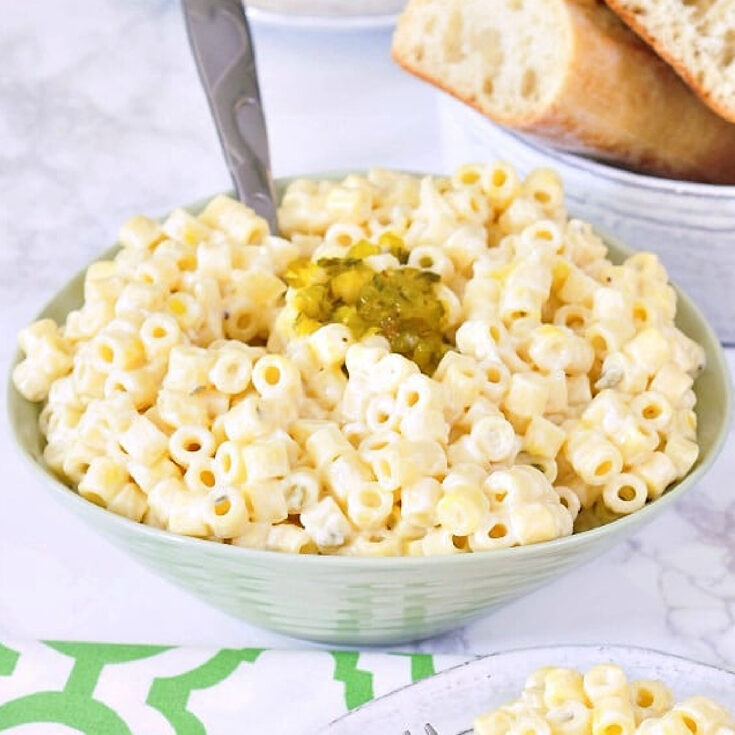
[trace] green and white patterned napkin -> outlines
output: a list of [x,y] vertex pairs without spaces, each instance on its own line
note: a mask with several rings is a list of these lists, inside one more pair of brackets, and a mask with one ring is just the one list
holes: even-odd
[[90,735],[221,735],[260,733],[271,735],[311,735],[335,718],[368,701],[466,660],[462,657],[342,651],[293,651],[254,649],[217,649],[51,641],[39,642],[8,640],[0,643],[0,732],[16,732],[26,735],[58,735],[81,732]]

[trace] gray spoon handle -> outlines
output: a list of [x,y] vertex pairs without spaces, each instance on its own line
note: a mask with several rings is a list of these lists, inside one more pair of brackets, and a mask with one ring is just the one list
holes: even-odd
[[199,73],[215,122],[225,157],[232,176],[239,199],[267,220],[272,233],[277,233],[275,198],[271,174],[267,134],[260,94],[253,45],[242,2],[238,0],[182,0],[187,32]]

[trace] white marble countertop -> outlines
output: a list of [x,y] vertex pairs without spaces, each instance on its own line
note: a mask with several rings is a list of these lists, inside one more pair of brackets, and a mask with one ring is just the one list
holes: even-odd
[[[186,42],[177,1],[168,0],[30,0],[18,4],[5,0],[0,28],[0,250],[0,357],[5,375],[17,331],[70,276],[114,240],[117,227],[132,212],[158,213],[231,186]],[[480,653],[521,646],[556,643],[616,643],[648,646],[735,668],[735,435],[731,437],[716,466],[696,490],[624,546],[469,627],[416,645],[417,650],[450,653]],[[260,630],[215,610],[147,571],[53,503],[17,455],[4,420],[0,424],[0,460],[4,479],[0,493],[0,636],[232,646],[300,647],[309,645]],[[388,59],[389,32],[309,33],[254,27],[276,174],[383,165],[419,170],[444,169],[434,92],[403,73]],[[735,351],[729,351],[730,368],[735,372]]]

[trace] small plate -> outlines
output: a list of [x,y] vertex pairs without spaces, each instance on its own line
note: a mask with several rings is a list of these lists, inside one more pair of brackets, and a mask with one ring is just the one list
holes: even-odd
[[409,729],[413,735],[424,735],[424,723],[431,723],[439,735],[458,735],[472,732],[473,718],[518,697],[529,674],[543,666],[551,665],[585,670],[599,663],[614,663],[624,668],[630,680],[642,678],[660,679],[673,689],[678,699],[695,695],[706,695],[735,710],[735,674],[677,656],[640,648],[616,646],[556,646],[502,652],[480,658],[458,666],[379,698],[334,721],[319,735],[400,735]]
[[248,17],[252,22],[269,26],[298,30],[313,31],[343,31],[381,29],[393,28],[400,14],[363,15],[359,16],[331,16],[297,15],[276,12],[248,6],[247,13]]

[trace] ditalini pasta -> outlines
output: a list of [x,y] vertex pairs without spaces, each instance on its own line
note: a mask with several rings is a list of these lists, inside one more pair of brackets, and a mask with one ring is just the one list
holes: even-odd
[[161,224],[139,215],[122,227],[118,254],[87,268],[83,305],[59,325],[45,318],[22,330],[19,341],[26,358],[14,369],[15,386],[27,399],[44,403],[40,418],[47,464],[87,499],[131,519],[179,533],[256,548],[303,553],[423,555],[482,551],[555,539],[637,510],[688,472],[698,457],[693,381],[704,363],[704,351],[675,326],[676,296],[656,255],[642,252],[615,266],[589,224],[566,217],[561,181],[550,169],[535,170],[522,180],[508,164],[460,167],[449,179],[376,170],[337,181],[296,180],[286,190],[279,212],[281,236],[269,234],[265,221],[226,195],[214,198],[197,216],[178,209]]
[[661,681],[644,679],[629,681],[621,668],[611,664],[601,664],[584,673],[568,668],[545,667],[531,674],[519,699],[476,718],[474,724],[474,735],[519,735],[527,733],[538,735],[705,735],[709,733],[732,735],[735,731],[735,722],[730,712],[723,706],[705,696],[695,696],[676,702],[673,692]]

